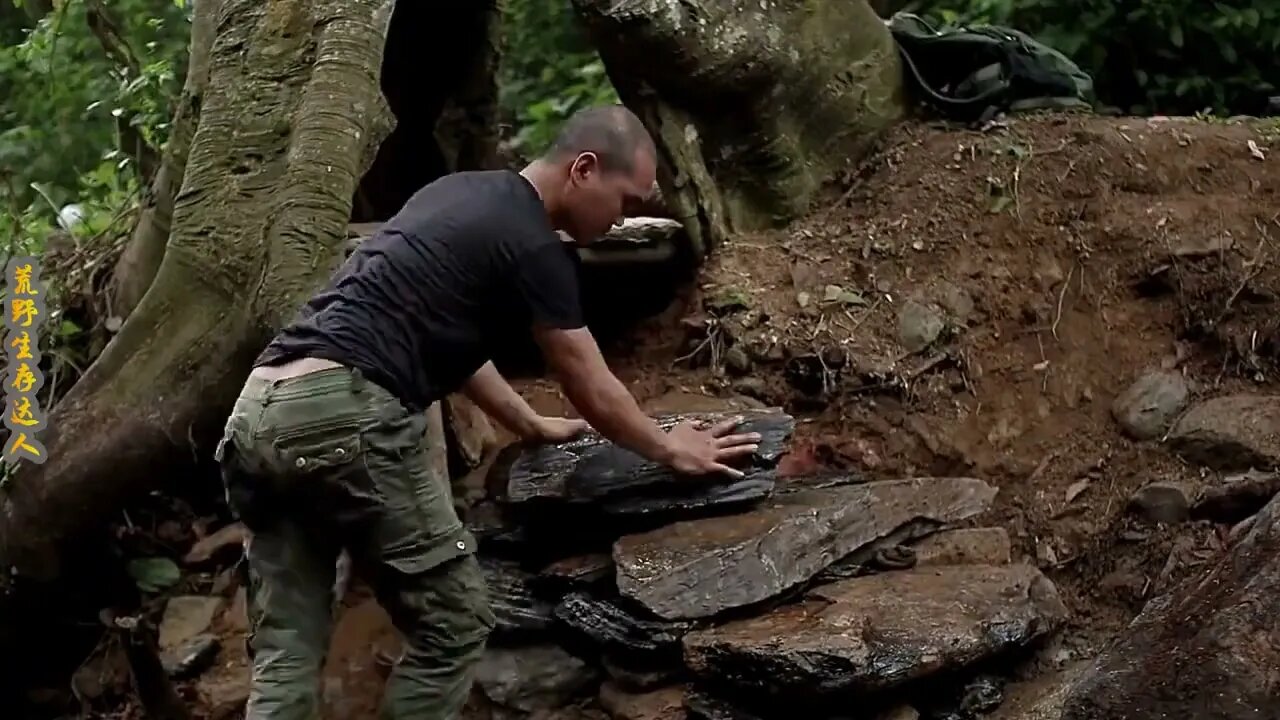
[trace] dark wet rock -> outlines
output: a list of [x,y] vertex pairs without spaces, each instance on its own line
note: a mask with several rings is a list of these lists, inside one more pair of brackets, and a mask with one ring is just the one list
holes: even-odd
[[1280,663],[1280,547],[1280,500],[1273,499],[1256,517],[1251,530],[1224,557],[1170,591],[1154,598],[1098,657],[1068,691],[1060,720],[1152,720],[1172,718],[1213,718],[1217,720],[1251,720],[1273,716],[1280,703],[1280,687],[1274,680]]
[[571,557],[555,561],[541,570],[538,575],[539,585],[548,589],[568,591],[588,588],[612,580],[614,569],[612,557],[607,554],[599,553]]
[[899,342],[909,352],[919,352],[931,345],[938,339],[945,327],[945,321],[943,316],[936,308],[908,298],[900,307],[897,316]]
[[1190,389],[1186,380],[1181,373],[1174,371],[1151,371],[1141,376],[1115,399],[1111,409],[1112,415],[1130,437],[1140,440],[1147,440],[1159,437],[1166,431],[1173,420],[1187,405],[1190,395]]
[[1155,482],[1140,489],[1130,498],[1129,510],[1153,522],[1172,524],[1185,521],[1189,518],[1190,507],[1194,492],[1184,484],[1173,482]]
[[607,681],[600,686],[600,704],[614,720],[685,720],[684,702],[685,690],[683,686],[670,686],[643,693],[633,693],[613,682]]
[[175,679],[186,679],[201,673],[209,667],[217,655],[220,645],[218,638],[211,634],[202,634],[187,639],[170,650],[164,652],[160,658],[162,667],[169,676]]
[[667,414],[653,418],[665,430],[684,420],[716,421],[738,416],[744,419],[737,432],[758,432],[763,436],[758,450],[748,461],[738,466],[745,471],[745,478],[717,480],[683,477],[666,467],[646,460],[592,432],[566,443],[552,445],[518,446],[493,464],[488,481],[491,496],[510,505],[545,502],[593,505],[615,515],[637,515],[744,503],[767,497],[774,488],[777,462],[786,452],[795,421],[788,415],[775,410],[748,410],[732,413]]
[[1280,492],[1280,472],[1248,472],[1225,478],[1220,484],[1208,486],[1201,491],[1190,511],[1190,517],[1194,520],[1210,520],[1217,523],[1234,524],[1256,513]]
[[769,506],[749,513],[680,522],[646,533],[623,537],[613,546],[619,591],[664,618],[672,620],[702,618],[771,598],[815,576],[832,562],[908,526],[924,524],[936,527],[968,518],[988,509],[997,491],[981,480],[965,478],[916,478],[789,493],[777,497]]
[[476,670],[476,683],[490,701],[507,708],[528,712],[561,707],[576,697],[592,692],[594,683],[599,680],[599,671],[556,645],[537,645],[518,648],[491,648],[486,651]]
[[930,535],[912,544],[915,551],[917,567],[977,564],[992,565],[1005,565],[1011,562],[1011,541],[1007,531],[1000,527],[966,528],[947,530]]
[[1243,394],[1215,398],[1196,404],[1175,424],[1168,441],[1173,450],[1189,461],[1223,471],[1265,470],[1280,466],[1280,395],[1260,396]]
[[601,599],[582,593],[571,593],[563,598],[555,610],[555,616],[567,626],[582,634],[604,649],[620,657],[659,660],[673,656],[678,657],[681,638],[695,625],[685,622],[674,622],[646,618],[626,607],[626,603],[615,599]]
[[1031,565],[1019,564],[1006,566],[964,566],[924,568],[865,577],[816,588],[802,602],[764,615],[689,633],[684,640],[685,662],[694,673],[708,681],[732,684],[745,691],[785,697],[818,697],[836,693],[881,691],[944,671],[955,671],[1013,649],[1023,647],[1061,627],[1068,613],[1051,581]]
[[534,576],[520,568],[516,563],[500,561],[482,556],[480,563],[487,587],[490,606],[496,618],[494,633],[496,637],[521,637],[547,630],[553,623],[554,604],[538,596],[534,589]]

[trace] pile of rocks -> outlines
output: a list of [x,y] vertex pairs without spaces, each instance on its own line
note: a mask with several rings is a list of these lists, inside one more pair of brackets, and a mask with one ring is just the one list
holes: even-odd
[[[973,478],[915,478],[870,482],[847,476],[782,478],[777,471],[794,426],[791,416],[773,410],[745,412],[742,430],[760,432],[765,438],[742,479],[683,479],[592,434],[563,445],[508,448],[487,472],[487,497],[468,517],[476,534],[498,623],[476,684],[504,718],[546,713],[594,694],[614,718],[761,718],[800,713],[806,718],[847,717],[851,708],[892,707],[926,681],[972,677],[986,661],[1029,646],[1062,626],[1068,614],[1052,583],[1033,566],[1011,563],[1008,535],[1000,528],[956,528],[989,509],[997,490]],[[664,427],[684,419],[715,421],[720,415],[656,417]]]

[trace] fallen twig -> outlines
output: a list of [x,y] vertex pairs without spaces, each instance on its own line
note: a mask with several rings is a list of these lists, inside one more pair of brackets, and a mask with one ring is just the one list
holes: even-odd
[[1057,328],[1061,319],[1064,298],[1066,291],[1069,286],[1074,274],[1075,264],[1073,264],[1065,281],[1062,289],[1059,294],[1055,318],[1050,328],[1055,340],[1059,340],[1057,332]]

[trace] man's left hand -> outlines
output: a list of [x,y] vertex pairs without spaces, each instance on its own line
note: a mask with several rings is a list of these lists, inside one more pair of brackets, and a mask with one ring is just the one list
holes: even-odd
[[538,442],[551,443],[558,443],[568,441],[589,430],[590,426],[585,420],[572,418],[541,416],[535,426],[535,436],[528,439]]

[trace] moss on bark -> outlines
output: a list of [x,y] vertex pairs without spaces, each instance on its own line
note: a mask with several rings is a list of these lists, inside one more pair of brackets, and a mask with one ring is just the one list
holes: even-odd
[[193,14],[189,47],[188,71],[173,119],[170,136],[161,154],[161,164],[152,183],[130,240],[115,265],[112,276],[111,313],[123,320],[134,310],[153,281],[160,266],[170,234],[175,196],[182,182],[187,158],[198,121],[209,69],[209,56],[221,0],[208,0],[196,4]]
[[223,0],[209,59],[208,86],[175,205],[172,236],[152,286],[108,347],[53,413],[42,439],[49,453],[45,464],[20,466],[0,495],[0,609],[23,593],[24,581],[56,579],[63,554],[131,497],[163,486],[172,472],[210,455],[224,418],[253,360],[268,338],[329,275],[339,261],[353,193],[375,139],[369,137],[382,106],[377,79],[392,0]]

